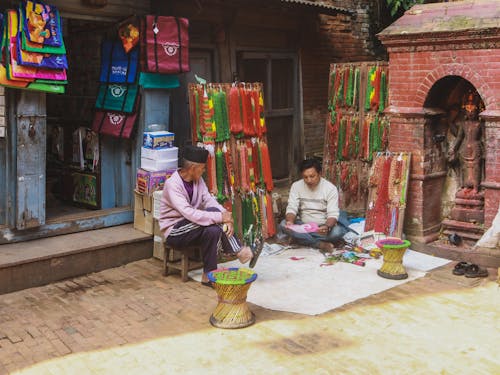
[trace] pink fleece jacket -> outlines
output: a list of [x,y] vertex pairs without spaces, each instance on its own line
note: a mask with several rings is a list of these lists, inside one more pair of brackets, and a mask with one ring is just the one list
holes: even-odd
[[[177,170],[165,183],[160,206],[160,210],[159,225],[161,230],[166,238],[175,224],[183,219],[186,219],[202,226],[206,226],[218,223],[222,223],[222,212],[226,211],[209,192],[207,186],[202,178],[193,182],[193,197],[191,201]],[[204,211],[209,207],[217,207],[221,212],[214,212]]]

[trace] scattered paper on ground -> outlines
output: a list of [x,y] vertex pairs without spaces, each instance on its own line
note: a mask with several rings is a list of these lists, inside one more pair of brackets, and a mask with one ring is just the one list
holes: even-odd
[[[410,250],[406,251],[403,262],[409,277],[404,280],[392,280],[383,278],[377,275],[377,271],[382,265],[382,259],[368,259],[365,267],[339,262],[332,265],[322,266],[325,257],[318,251],[310,248],[300,248],[298,249],[289,249],[270,255],[262,254],[253,270],[258,274],[257,280],[253,283],[248,292],[247,301],[268,309],[312,315],[320,314],[354,301],[380,292],[423,276],[425,272],[448,263],[448,260],[423,254]],[[236,260],[220,265],[224,267],[245,267]],[[189,273],[191,278],[200,281],[202,270],[196,270]]]

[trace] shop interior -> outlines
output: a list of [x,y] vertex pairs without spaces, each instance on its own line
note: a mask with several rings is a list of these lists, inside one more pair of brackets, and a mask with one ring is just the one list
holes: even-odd
[[[101,208],[101,165],[102,147],[101,136],[91,130],[98,87],[100,68],[100,49],[101,41],[117,29],[113,23],[72,19],[63,19],[64,35],[69,68],[67,72],[68,82],[65,94],[46,94],[47,123],[46,164],[46,216],[49,220],[68,215],[91,215]],[[130,142],[129,140],[115,139],[114,142]]]

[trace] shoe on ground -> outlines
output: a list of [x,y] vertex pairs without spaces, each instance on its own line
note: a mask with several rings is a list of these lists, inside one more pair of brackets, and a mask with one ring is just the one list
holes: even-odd
[[488,276],[488,272],[486,269],[482,268],[475,264],[471,264],[466,268],[465,273],[465,277],[470,278],[475,278],[486,277]]
[[465,262],[463,261],[456,264],[452,272],[455,275],[460,276],[465,274],[465,272],[470,265],[471,267],[471,263]]
[[250,262],[249,267],[252,268],[255,266],[258,259],[261,253],[263,248],[264,242],[262,239],[256,239],[251,249],[253,253],[253,256]]

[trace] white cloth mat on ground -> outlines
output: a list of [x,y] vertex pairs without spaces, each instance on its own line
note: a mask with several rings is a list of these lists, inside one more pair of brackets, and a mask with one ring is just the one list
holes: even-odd
[[[279,253],[268,255],[262,254],[253,270],[257,273],[258,277],[249,289],[247,301],[269,309],[311,315],[315,315],[323,313],[359,299],[375,294],[423,276],[431,269],[447,264],[449,260],[422,254],[408,249],[402,259],[409,277],[404,280],[392,280],[383,278],[377,275],[377,271],[382,265],[382,259],[367,259],[365,267],[341,262],[326,266],[321,266],[325,259],[319,251],[309,248],[298,249],[287,249]],[[222,267],[246,267],[236,260],[218,265]],[[189,276],[197,281],[201,281],[202,270],[190,271]]]

